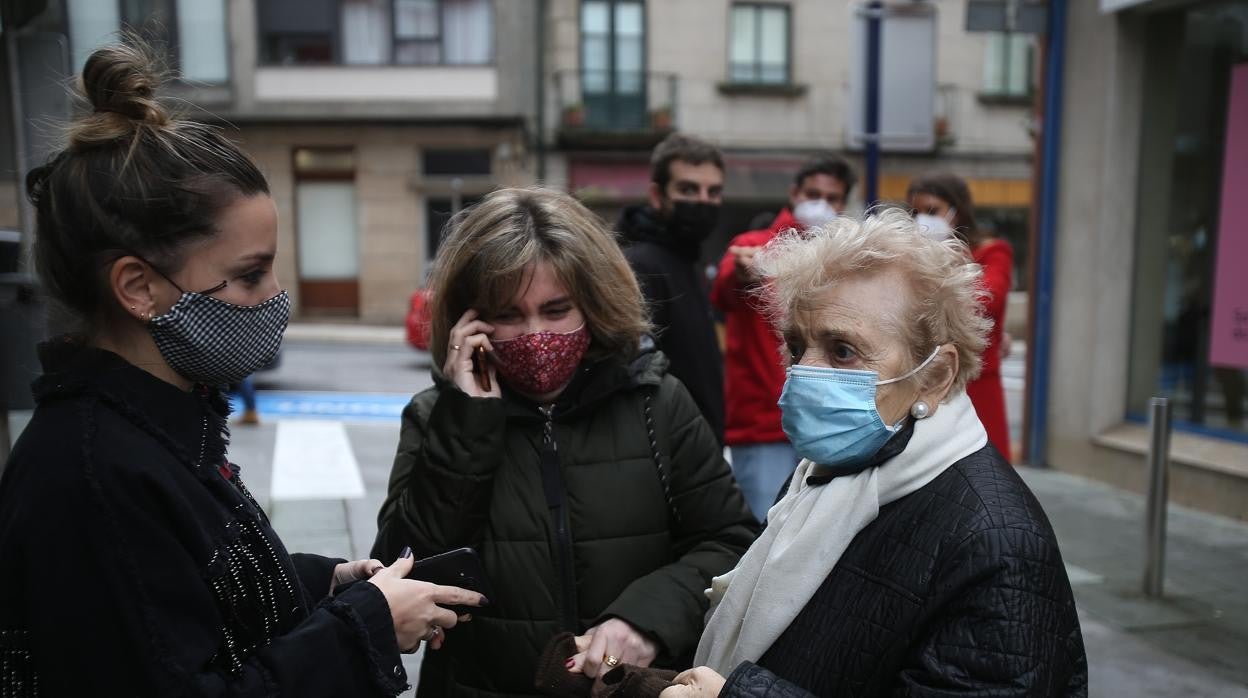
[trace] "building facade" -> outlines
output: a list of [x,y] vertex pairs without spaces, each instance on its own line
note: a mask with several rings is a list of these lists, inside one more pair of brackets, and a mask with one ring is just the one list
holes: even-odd
[[1242,267],[1248,258],[1248,171],[1248,0],[1189,1],[1103,0],[1070,3],[1067,23],[1052,296],[1051,371],[1046,377],[1047,459],[1052,466],[1141,491],[1146,481],[1143,456],[1149,446],[1145,419],[1151,397],[1169,397],[1175,426],[1170,476],[1171,498],[1191,506],[1248,519],[1248,393],[1248,292]]
[[[807,157],[820,150],[840,153],[861,169],[861,146],[853,137],[853,122],[861,105],[854,88],[862,69],[858,3],[799,0],[758,2],[729,0],[549,0],[549,32],[545,60],[552,70],[543,134],[550,144],[547,179],[577,193],[610,221],[622,205],[642,200],[649,182],[648,150],[673,128],[705,137],[725,150],[727,173],[723,227],[705,252],[717,260],[729,239],[762,212],[776,213],[785,203],[792,176]],[[943,0],[937,3],[907,3],[902,12],[919,13],[920,51],[885,32],[885,82],[897,83],[913,72],[931,71],[916,127],[930,136],[930,146],[883,154],[879,195],[884,199],[903,199],[910,179],[922,173],[948,170],[969,180],[984,222],[1012,241],[1018,250],[1019,287],[1025,287],[1028,212],[1031,204],[1033,143],[1030,132],[1036,52],[1029,36],[967,33],[965,0]]]
[[[785,203],[792,174],[815,151],[838,151],[860,166],[860,144],[853,139],[854,85],[861,66],[855,46],[855,3],[822,1],[644,0],[52,0],[29,33],[58,38],[65,76],[77,70],[93,48],[116,37],[119,28],[134,27],[162,44],[183,79],[172,88],[203,119],[219,121],[255,156],[270,180],[279,210],[280,269],[300,318],[356,318],[365,322],[399,322],[434,253],[440,229],[451,213],[498,186],[544,182],[573,191],[611,222],[621,205],[643,200],[648,182],[648,152],[667,133],[680,128],[720,144],[727,156],[728,182],[724,224],[706,254],[716,259],[730,238],[762,213],[776,213]],[[1019,288],[1025,288],[1027,213],[1031,198],[1031,139],[1028,132],[1034,80],[1034,48],[1026,37],[966,33],[964,0],[909,4],[930,18],[930,41],[917,54],[894,40],[891,52],[900,57],[884,74],[890,85],[915,70],[932,74],[920,99],[918,131],[930,133],[931,146],[884,154],[880,194],[887,199],[901,199],[911,177],[927,171],[951,171],[969,179],[984,222],[1016,244]],[[14,179],[0,183],[0,225],[17,225]],[[22,56],[29,65],[51,63],[33,49]],[[69,117],[69,105],[56,104],[54,116]]]
[[[134,28],[162,45],[181,79],[170,90],[190,106],[193,118],[218,122],[254,156],[269,180],[279,213],[279,275],[291,293],[297,317],[351,319],[377,323],[400,323],[435,251],[441,227],[454,211],[498,186],[532,184],[531,130],[540,85],[534,40],[537,0],[53,0],[28,33],[60,37],[68,74],[77,71],[95,46],[116,39],[119,29]],[[16,224],[17,212],[0,204],[0,224]],[[33,52],[23,56],[29,64],[37,57]]]

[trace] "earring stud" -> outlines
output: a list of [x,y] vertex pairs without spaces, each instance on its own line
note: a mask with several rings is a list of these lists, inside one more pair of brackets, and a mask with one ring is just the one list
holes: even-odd
[[926,418],[930,413],[930,409],[927,403],[923,401],[918,401],[911,406],[910,413],[914,418],[920,420]]

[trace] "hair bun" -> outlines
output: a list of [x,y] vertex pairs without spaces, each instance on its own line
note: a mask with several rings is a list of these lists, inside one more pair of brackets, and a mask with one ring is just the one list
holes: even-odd
[[171,116],[157,98],[157,93],[164,80],[164,70],[161,62],[148,47],[140,43],[126,42],[104,46],[94,51],[85,62],[78,87],[93,111],[71,131],[70,140],[74,145],[89,145],[117,139],[133,133],[141,126],[164,127],[171,123]]

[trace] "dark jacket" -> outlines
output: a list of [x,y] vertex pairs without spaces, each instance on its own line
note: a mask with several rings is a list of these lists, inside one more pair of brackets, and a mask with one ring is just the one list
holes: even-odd
[[661,223],[650,206],[632,206],[623,210],[617,226],[624,240],[624,253],[639,281],[657,336],[658,346],[670,360],[670,373],[684,383],[722,445],[724,437],[724,387],[723,360],[715,329],[715,322],[709,299],[706,278],[697,262],[698,249],[665,234]]
[[1088,669],[1075,604],[1054,533],[1038,502],[1015,472],[990,445],[959,461],[918,491],[882,508],[877,519],[856,536],[828,577],[785,632],[756,663],[744,662],[732,672],[720,697],[794,698],[808,696],[921,696],[1034,697],[1087,695]]
[[5,696],[134,695],[329,696],[398,694],[406,684],[387,602],[375,585],[358,583],[334,598],[327,598],[336,559],[288,554],[225,455],[227,402],[215,391],[184,392],[107,352],[61,341],[42,346],[45,374],[36,383],[37,410],[14,448],[0,484],[0,690]]
[[[561,630],[579,633],[608,618],[619,617],[658,642],[658,665],[686,668],[701,632],[710,577],[730,570],[756,536],[756,526],[714,439],[683,385],[666,374],[666,361],[660,353],[645,353],[630,365],[614,360],[587,363],[557,401],[549,420],[537,405],[505,390],[503,399],[469,397],[435,373],[436,386],[415,396],[404,412],[402,434],[372,554],[387,560],[407,544],[421,557],[468,545],[478,550],[495,592],[489,607],[473,614],[474,622],[449,630],[444,649],[426,654],[418,689],[422,696],[533,695],[538,658],[545,644]],[[670,502],[647,436],[647,396],[670,492]],[[543,457],[557,480],[544,482]],[[553,449],[543,438],[549,428]]]

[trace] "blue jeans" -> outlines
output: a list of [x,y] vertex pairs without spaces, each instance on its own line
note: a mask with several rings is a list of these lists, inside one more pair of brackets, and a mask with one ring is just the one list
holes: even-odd
[[799,459],[793,447],[787,442],[731,446],[732,468],[735,477],[754,515],[761,521],[765,520],[767,512],[777,499],[782,487],[791,478]]
[[256,407],[256,389],[254,383],[253,377],[249,375],[240,382],[237,386],[237,390],[243,401],[245,410],[255,411]]

